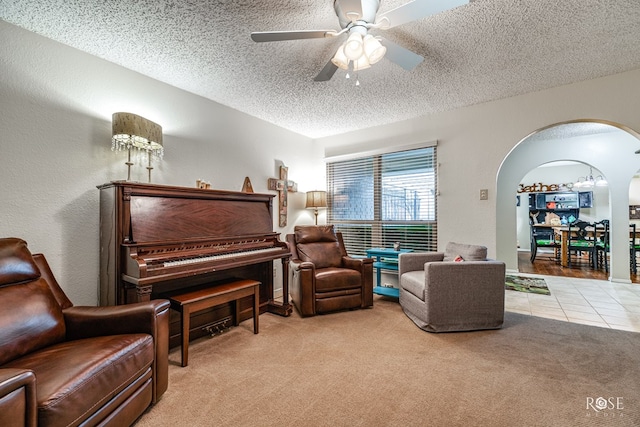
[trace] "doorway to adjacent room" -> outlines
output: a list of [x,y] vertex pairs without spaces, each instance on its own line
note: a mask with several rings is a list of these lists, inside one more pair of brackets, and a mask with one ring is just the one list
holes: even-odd
[[[637,172],[640,157],[634,154],[640,147],[640,142],[637,133],[619,124],[596,120],[580,120],[571,122],[560,123],[538,130],[522,140],[506,157],[498,172],[496,211],[497,228],[496,245],[497,258],[506,261],[508,270],[519,271],[518,241],[516,211],[513,195],[527,173],[546,163],[557,161],[570,161],[582,163],[602,172],[609,182],[609,211],[607,216],[611,224],[611,264],[606,279],[618,282],[631,283],[631,273],[629,267],[629,237],[628,233],[630,196],[629,192],[630,184]],[[574,274],[563,270],[561,275]]]

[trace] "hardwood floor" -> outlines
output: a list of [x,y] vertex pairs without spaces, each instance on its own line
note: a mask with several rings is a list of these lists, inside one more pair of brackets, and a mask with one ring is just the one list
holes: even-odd
[[[530,254],[528,251],[518,251],[518,268],[521,273],[580,278],[584,278],[600,280],[608,280],[608,274],[603,270],[596,270],[590,267],[587,262],[583,262],[570,268],[563,267],[558,263],[556,263],[551,254],[538,254],[534,263],[529,262]],[[631,278],[632,283],[640,283],[640,275],[633,275],[632,273]]]

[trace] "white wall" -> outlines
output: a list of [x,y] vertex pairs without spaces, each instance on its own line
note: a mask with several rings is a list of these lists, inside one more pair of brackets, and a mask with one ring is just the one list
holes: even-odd
[[[448,240],[487,245],[491,256],[506,261],[508,269],[517,270],[516,219],[513,192],[525,173],[543,163],[555,160],[570,160],[573,156],[565,151],[558,155],[558,146],[545,148],[543,153],[537,153],[545,159],[535,164],[515,164],[517,179],[507,183],[501,194],[497,182],[503,161],[518,143],[537,130],[558,123],[581,119],[597,119],[611,121],[640,131],[640,69],[628,72],[464,108],[453,111],[433,114],[406,121],[319,140],[325,147],[325,156],[344,154],[350,150],[371,149],[427,141],[438,140],[439,181],[438,216],[438,244],[442,249]],[[604,147],[604,151],[598,150],[587,153],[593,165],[604,171],[605,167],[599,167],[598,160],[608,158],[611,165],[621,162],[636,162],[640,166],[640,160],[627,151]],[[629,180],[623,185],[610,186],[612,193],[621,194],[621,199],[628,198]],[[480,189],[489,189],[489,200],[479,200]],[[509,211],[506,219],[497,217],[502,210]],[[635,149],[640,148],[640,141],[635,141]],[[500,197],[504,198],[503,204],[497,203]]]
[[[141,115],[163,126],[165,158],[152,172],[152,182],[192,187],[198,177],[210,181],[214,189],[241,190],[245,176],[250,176],[254,191],[276,194],[267,190],[267,178],[278,176],[277,166],[282,162],[289,167],[289,177],[298,183],[300,192],[290,196],[290,215],[287,229],[279,229],[277,222],[277,197],[274,201],[274,230],[286,233],[297,223],[313,223],[312,212],[304,209],[304,191],[326,188],[321,148],[309,139],[205,99],[167,85],[0,21],[0,180],[1,184],[0,236],[25,238],[32,252],[44,252],[61,285],[75,305],[92,305],[97,304],[99,248],[99,192],[95,186],[114,180],[126,179],[126,153],[111,152],[111,116],[113,112],[126,111]],[[132,180],[146,182],[146,170],[142,164],[133,167]]]
[[[98,193],[95,186],[111,180],[126,178],[125,159],[109,150],[111,113],[130,110],[164,126],[166,154],[164,162],[153,171],[153,182],[191,186],[198,177],[211,181],[214,188],[240,189],[245,175],[250,177],[256,191],[266,192],[266,178],[275,176],[277,159],[289,166],[290,178],[298,182],[300,191],[325,188],[323,156],[438,140],[439,174],[439,247],[451,240],[488,245],[490,256],[505,260],[510,268],[517,268],[515,210],[512,190],[525,173],[538,165],[525,168],[504,194],[511,213],[505,220],[498,220],[497,177],[503,161],[516,145],[534,131],[555,123],[586,118],[609,120],[640,131],[640,69],[624,73],[460,109],[313,141],[119,67],[0,21],[0,174],[2,185],[0,236],[25,237],[33,251],[45,253],[62,285],[76,304],[94,304],[97,300],[98,248]],[[291,196],[289,224],[314,222],[312,213],[303,209],[303,193]],[[489,189],[489,200],[479,201],[479,189]],[[133,179],[144,180],[144,168]],[[629,182],[624,185],[624,197],[628,199]],[[627,153],[606,153],[626,157]]]
[[629,199],[630,205],[640,205],[640,176],[636,175],[632,181],[630,185],[629,194]]

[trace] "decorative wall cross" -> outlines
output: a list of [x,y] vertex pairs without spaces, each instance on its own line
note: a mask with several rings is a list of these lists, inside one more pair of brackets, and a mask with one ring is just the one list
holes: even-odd
[[279,226],[284,228],[287,224],[287,204],[288,192],[297,192],[297,185],[295,182],[288,180],[288,167],[281,165],[279,171],[279,179],[273,178],[268,178],[268,189],[273,190],[278,192],[279,206],[278,213],[279,211]]

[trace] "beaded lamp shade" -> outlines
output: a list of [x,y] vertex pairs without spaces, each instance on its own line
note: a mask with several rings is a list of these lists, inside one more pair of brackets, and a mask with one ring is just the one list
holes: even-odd
[[145,150],[148,155],[148,168],[149,182],[151,182],[151,155],[162,160],[164,153],[162,127],[151,121],[135,114],[123,112],[117,112],[112,115],[112,151],[128,150],[128,161],[125,163],[128,167],[128,176],[127,180],[130,180],[131,158],[131,149]]

